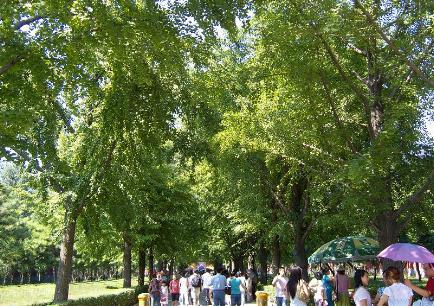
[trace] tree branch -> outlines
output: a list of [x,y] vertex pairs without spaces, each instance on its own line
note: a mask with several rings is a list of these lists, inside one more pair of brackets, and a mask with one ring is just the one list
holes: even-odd
[[320,76],[322,85],[323,85],[326,96],[326,98],[330,105],[334,119],[335,119],[337,127],[338,127],[341,133],[341,134],[347,143],[352,153],[356,155],[357,151],[354,146],[350,139],[346,136],[346,133],[344,133],[344,127],[342,122],[340,119],[336,109],[336,106],[333,99],[331,95],[331,92],[328,86],[328,82],[325,78],[322,74]]
[[405,212],[406,212],[414,205],[421,201],[425,195],[428,190],[433,186],[434,180],[434,170],[432,170],[430,174],[424,183],[419,189],[406,199],[405,203],[398,209],[395,212],[396,216],[398,216]]
[[24,57],[20,55],[14,58],[9,62],[4,65],[5,66],[0,67],[0,76],[5,73],[10,69],[13,67],[23,59],[24,59]]
[[368,124],[368,129],[371,139],[375,139],[375,134],[371,123],[370,116],[370,101],[357,86],[355,86],[346,73],[333,49],[323,36],[316,25],[309,21],[309,24],[313,30],[318,39],[320,40],[323,45],[333,64],[343,79],[351,88],[362,103]]
[[429,87],[434,87],[434,80],[429,79],[410,59],[405,56],[404,52],[398,48],[392,40],[388,38],[385,33],[377,23],[372,16],[364,7],[359,0],[354,0],[356,7],[359,7],[363,14],[371,25],[373,26],[378,33],[388,45],[395,53],[397,55],[409,66],[411,70],[425,82]]
[[41,16],[37,15],[37,16],[26,19],[23,20],[18,23],[15,27],[16,30],[20,30],[24,25],[27,25],[34,22],[39,20],[45,18],[45,16]]

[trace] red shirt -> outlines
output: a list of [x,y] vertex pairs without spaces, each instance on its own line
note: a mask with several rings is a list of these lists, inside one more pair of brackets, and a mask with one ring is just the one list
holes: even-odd
[[180,291],[179,280],[175,279],[177,280],[171,280],[169,284],[170,292],[172,293],[179,294]]
[[426,285],[426,290],[430,292],[432,297],[433,295],[434,297],[434,279],[432,276],[428,281]]

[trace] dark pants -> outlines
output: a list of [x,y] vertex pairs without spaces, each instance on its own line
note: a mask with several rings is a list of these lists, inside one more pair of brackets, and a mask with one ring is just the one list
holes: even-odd
[[206,288],[202,289],[202,294],[203,294],[206,305],[211,305],[211,301],[209,296],[210,290],[209,288]]
[[232,306],[236,305],[241,306],[241,294],[231,294],[231,306]]
[[276,302],[277,306],[283,306],[283,304],[284,298],[282,297],[276,297]]

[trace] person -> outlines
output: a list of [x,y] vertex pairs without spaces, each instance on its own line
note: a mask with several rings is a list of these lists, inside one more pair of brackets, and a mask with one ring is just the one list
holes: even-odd
[[173,306],[177,306],[179,303],[180,289],[179,280],[177,276],[178,275],[173,275],[173,277],[169,284],[169,291],[171,295],[172,305]]
[[339,265],[337,269],[337,271],[335,279],[335,285],[337,296],[337,301],[335,301],[336,306],[350,306],[349,291],[349,284],[350,286],[349,278],[345,273],[345,266],[343,265]]
[[411,306],[413,293],[411,289],[405,285],[400,282],[400,272],[396,267],[390,266],[383,272],[383,276],[386,282],[387,287],[385,289],[379,301],[378,306],[382,306],[386,304],[386,302],[388,306]]
[[366,288],[367,288],[369,281],[369,277],[368,272],[362,269],[359,269],[355,271],[354,278],[354,285],[355,291],[353,297],[356,306],[371,306],[372,304],[371,298],[370,294]]
[[245,288],[246,287],[242,284],[240,279],[236,277],[236,274],[234,273],[233,272],[232,276],[229,281],[229,285],[231,288],[231,305],[234,306],[241,306],[241,288],[242,286],[244,290]]
[[231,275],[227,269],[226,269],[221,273],[225,276],[227,281],[226,280],[225,297],[225,305],[231,305],[231,290],[230,283]]
[[149,288],[149,292],[151,296],[151,305],[154,306],[160,306],[160,299],[161,289],[161,285],[159,277],[158,278],[156,274],[153,274],[153,276],[151,280]]
[[223,269],[224,268],[221,267],[217,268],[217,274],[212,278],[211,282],[213,297],[213,305],[216,306],[224,306],[225,304],[225,296],[226,278],[222,273]]
[[272,285],[275,289],[276,305],[278,306],[282,306],[285,298],[287,294],[286,288],[288,281],[285,277],[285,270],[282,266],[281,268],[280,266],[278,274],[273,278]]
[[189,275],[190,277],[189,273],[184,273],[186,274],[182,277],[181,278],[179,282],[180,290],[180,301],[181,305],[185,305],[185,306],[189,305],[188,287],[189,287],[188,281]]
[[241,295],[241,306],[244,306],[246,301],[246,294],[247,288],[246,283],[246,279],[244,275],[241,271],[238,271],[236,275],[236,276],[240,281],[242,286],[240,287]]
[[324,295],[325,295],[324,291],[324,287],[322,283],[322,279],[323,275],[321,271],[314,273],[314,278],[310,281],[308,285],[309,289],[313,295],[314,296],[314,300],[315,306],[322,306],[324,302]]
[[428,279],[425,289],[419,287],[413,284],[412,284],[410,280],[405,280],[404,282],[406,286],[407,286],[416,293],[423,297],[412,305],[417,306],[430,306],[428,305],[434,306],[434,263],[427,263],[422,265],[422,269],[425,275]]
[[191,295],[192,301],[194,306],[198,306],[199,304],[199,298],[201,290],[202,283],[202,279],[200,275],[198,270],[195,270],[192,275],[189,279],[190,281]]
[[169,289],[166,281],[162,280],[161,284],[160,299],[160,303],[162,306],[166,306],[168,305],[169,297]]
[[211,269],[207,268],[206,267],[206,271],[202,276],[202,285],[203,283],[202,289],[205,300],[205,304],[208,305],[212,304],[211,303],[211,291],[210,293],[212,276],[211,273]]
[[287,284],[287,290],[290,301],[290,306],[306,306],[309,299],[309,291],[308,287],[306,283],[302,278],[302,270],[299,266],[294,266],[290,271],[290,275]]
[[334,306],[333,293],[333,277],[330,269],[324,269],[323,272],[323,279],[322,279],[325,295],[325,297],[327,301],[327,305],[330,306]]

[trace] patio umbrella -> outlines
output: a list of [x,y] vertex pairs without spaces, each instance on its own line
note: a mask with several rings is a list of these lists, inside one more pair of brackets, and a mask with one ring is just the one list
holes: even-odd
[[390,259],[394,261],[404,261],[420,263],[434,263],[434,255],[424,247],[416,244],[406,243],[396,243],[389,246],[379,253],[378,257],[382,258],[386,258]]
[[323,245],[314,252],[308,259],[309,264],[315,264],[332,262],[335,263],[353,261],[358,261],[375,259],[379,249],[379,243],[374,239],[362,236],[352,236],[350,237],[338,238]]

